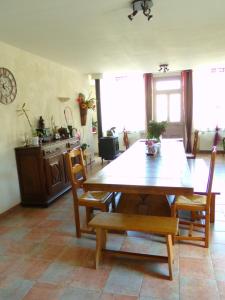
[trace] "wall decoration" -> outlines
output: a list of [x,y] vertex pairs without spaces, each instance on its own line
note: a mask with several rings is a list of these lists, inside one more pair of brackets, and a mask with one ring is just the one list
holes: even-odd
[[5,105],[8,104],[12,103],[15,99],[17,92],[17,88],[16,81],[12,73],[8,69],[1,67],[0,68],[0,102]]
[[89,95],[87,99],[83,93],[79,93],[78,96],[77,101],[79,105],[80,111],[81,125],[84,126],[86,125],[87,115],[87,113],[88,109],[95,110],[95,99],[91,97],[91,94]]

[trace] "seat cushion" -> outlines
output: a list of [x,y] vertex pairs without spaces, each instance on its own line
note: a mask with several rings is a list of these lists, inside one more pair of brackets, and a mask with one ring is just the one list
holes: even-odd
[[112,193],[108,192],[98,191],[90,191],[83,193],[80,197],[79,195],[79,199],[82,203],[82,199],[84,201],[90,201],[103,202],[103,203],[112,196]]
[[195,205],[206,205],[207,197],[204,195],[192,194],[194,195],[187,196],[181,195],[177,196],[175,201],[177,205],[178,204],[182,204],[191,205],[197,204]]

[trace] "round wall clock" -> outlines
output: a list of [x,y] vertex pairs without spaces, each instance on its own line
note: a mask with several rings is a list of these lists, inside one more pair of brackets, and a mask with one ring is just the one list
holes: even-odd
[[14,101],[17,93],[17,88],[15,79],[13,75],[8,69],[1,67],[0,68],[0,102],[3,104],[9,104]]

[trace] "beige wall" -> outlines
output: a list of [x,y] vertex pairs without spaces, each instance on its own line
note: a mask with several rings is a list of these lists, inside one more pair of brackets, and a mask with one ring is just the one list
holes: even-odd
[[[77,103],[74,100],[79,92],[89,93],[89,85],[88,76],[81,74],[50,61],[32,54],[0,42],[0,66],[7,68],[13,73],[17,83],[17,96],[13,103],[6,105],[0,104],[0,128],[1,132],[0,143],[0,213],[5,211],[19,203],[20,203],[20,197],[16,166],[14,148],[22,145],[22,141],[25,133],[31,135],[31,131],[24,116],[18,116],[16,110],[25,102],[30,111],[28,112],[32,123],[35,127],[40,116],[44,118],[46,127],[50,127],[50,121],[52,115],[58,127],[66,126],[64,115],[64,108],[67,106],[71,107],[73,115],[73,126],[79,129],[82,135],[82,140],[93,146],[93,137],[90,133],[91,127],[91,112],[88,113],[88,117],[87,126],[81,128],[80,123],[80,117]],[[70,97],[70,101],[62,103],[58,100],[58,96]]]

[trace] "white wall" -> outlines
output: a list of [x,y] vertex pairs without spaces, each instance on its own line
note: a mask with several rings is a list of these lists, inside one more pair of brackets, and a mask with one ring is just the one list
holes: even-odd
[[[20,197],[17,173],[14,148],[22,145],[22,140],[25,133],[32,134],[24,115],[19,117],[16,111],[25,101],[29,110],[29,114],[32,124],[36,127],[37,121],[40,116],[44,118],[46,127],[50,127],[50,120],[52,115],[58,127],[66,127],[64,115],[64,108],[70,105],[73,115],[73,126],[81,130],[82,140],[93,146],[93,137],[89,133],[91,129],[91,112],[88,112],[87,126],[81,128],[80,123],[79,107],[75,100],[79,92],[89,93],[89,82],[87,76],[40,57],[0,42],[0,66],[7,68],[13,73],[17,83],[17,96],[13,103],[6,105],[0,104],[0,128],[1,132],[0,143],[0,213],[5,211],[19,203],[20,203]],[[63,96],[70,97],[70,101],[62,103],[58,100],[57,96]]]

